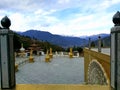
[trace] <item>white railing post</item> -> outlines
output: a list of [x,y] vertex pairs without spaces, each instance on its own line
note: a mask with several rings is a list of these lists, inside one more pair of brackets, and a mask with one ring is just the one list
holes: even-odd
[[98,40],[98,52],[101,52],[101,37],[99,35]]

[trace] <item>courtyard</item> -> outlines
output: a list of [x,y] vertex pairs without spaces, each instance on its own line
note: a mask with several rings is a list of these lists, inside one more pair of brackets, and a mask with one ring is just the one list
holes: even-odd
[[[79,84],[84,83],[84,58],[82,57],[78,57],[70,58],[67,56],[54,56],[51,60],[51,62],[46,63],[45,60],[45,56],[34,56],[34,58],[35,62],[33,63],[26,62],[21,64],[20,64],[18,69],[19,69],[16,73],[16,83],[19,84]],[[16,62],[19,62],[23,60],[24,61],[26,59],[26,60],[29,58],[20,58],[16,58]]]

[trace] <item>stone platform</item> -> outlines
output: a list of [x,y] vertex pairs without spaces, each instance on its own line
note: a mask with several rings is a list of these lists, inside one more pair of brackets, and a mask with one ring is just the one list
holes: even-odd
[[[35,62],[33,63],[29,63],[29,62],[19,66],[18,70],[20,71],[16,72],[16,83],[19,84],[77,84],[84,83],[84,58],[80,57],[82,58],[71,58],[71,59],[67,56],[54,56],[52,60],[51,61],[51,62],[46,63],[45,60],[45,56],[35,56],[34,59],[35,57]],[[25,58],[21,58],[22,61]]]

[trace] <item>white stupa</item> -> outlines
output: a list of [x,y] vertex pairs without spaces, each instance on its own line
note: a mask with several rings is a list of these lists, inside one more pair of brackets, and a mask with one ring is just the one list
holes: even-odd
[[23,42],[21,45],[20,51],[23,52],[25,51],[25,48],[23,46]]

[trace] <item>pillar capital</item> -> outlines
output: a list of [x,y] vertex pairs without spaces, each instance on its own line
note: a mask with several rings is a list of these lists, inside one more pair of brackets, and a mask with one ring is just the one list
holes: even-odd
[[119,32],[120,34],[120,26],[115,26],[111,28],[111,33],[118,33]]

